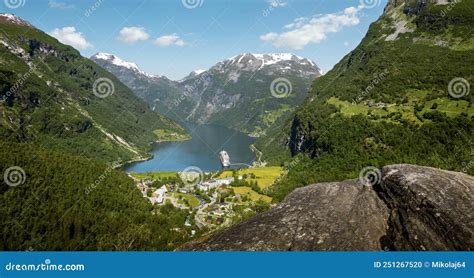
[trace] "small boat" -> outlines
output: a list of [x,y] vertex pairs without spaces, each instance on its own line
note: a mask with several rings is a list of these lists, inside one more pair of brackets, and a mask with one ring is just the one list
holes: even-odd
[[220,160],[223,167],[229,167],[231,163],[230,162],[230,158],[227,152],[223,150],[223,151],[220,152],[219,155]]

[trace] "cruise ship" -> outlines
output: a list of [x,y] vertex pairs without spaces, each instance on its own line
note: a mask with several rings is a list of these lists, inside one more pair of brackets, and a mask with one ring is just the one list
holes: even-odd
[[230,158],[228,154],[228,153],[224,150],[220,152],[219,155],[220,160],[223,167],[229,167],[230,165]]

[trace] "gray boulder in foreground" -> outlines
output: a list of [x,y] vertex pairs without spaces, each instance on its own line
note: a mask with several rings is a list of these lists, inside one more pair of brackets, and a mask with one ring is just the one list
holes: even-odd
[[352,250],[356,251],[367,250],[474,250],[474,177],[465,174],[412,165],[393,165],[384,167],[379,182],[373,186],[362,185],[358,180],[316,184],[297,189],[287,196],[283,202],[274,208],[221,232],[183,246],[180,250],[235,251],[319,251]]

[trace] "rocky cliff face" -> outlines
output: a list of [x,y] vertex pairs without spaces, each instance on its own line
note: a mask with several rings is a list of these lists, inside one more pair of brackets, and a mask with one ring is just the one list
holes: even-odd
[[388,221],[389,226],[387,237],[388,248],[398,250],[474,250],[474,177],[460,173],[439,170],[432,168],[407,165],[386,166],[382,171],[382,181],[375,188],[391,212]]
[[297,189],[275,208],[220,233],[190,244],[181,249],[185,250],[206,250],[211,251],[226,250],[277,251],[392,250],[474,250],[474,177],[460,173],[445,171],[427,167],[408,165],[394,165],[382,168],[380,178],[374,186],[362,184],[359,180],[317,184]]

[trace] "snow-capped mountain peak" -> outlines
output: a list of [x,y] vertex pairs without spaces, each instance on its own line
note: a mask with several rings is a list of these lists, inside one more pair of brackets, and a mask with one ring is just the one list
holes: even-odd
[[263,70],[275,73],[278,72],[285,74],[291,73],[299,75],[321,75],[320,69],[318,67],[314,62],[309,59],[305,58],[289,53],[274,53],[266,54],[244,53],[232,57],[217,64],[215,68],[221,71],[229,71],[234,72],[243,71],[249,71],[253,72]]
[[31,27],[33,27],[30,23],[17,16],[13,14],[4,13],[0,13],[0,20],[8,21],[8,22],[20,25]]
[[140,69],[136,63],[130,62],[125,61],[116,56],[112,54],[101,52],[100,52],[91,57],[91,59],[96,60],[103,60],[113,64],[114,65],[132,70],[148,77],[153,78],[154,76],[147,73],[141,70]]
[[196,74],[194,75],[199,75],[207,71],[202,69],[196,69],[198,70],[194,70],[192,73]]
[[177,82],[183,82],[189,79],[193,78],[202,74],[205,72],[207,72],[207,70],[200,69],[196,69],[198,70],[195,70],[188,74],[187,76]]
[[308,59],[289,53],[276,53],[264,54],[248,53],[244,53],[227,59],[233,63],[240,63],[248,61],[248,59],[255,59],[261,61],[265,65],[270,65],[286,61],[294,61],[302,63],[307,63],[315,66],[314,62]]

